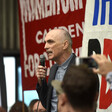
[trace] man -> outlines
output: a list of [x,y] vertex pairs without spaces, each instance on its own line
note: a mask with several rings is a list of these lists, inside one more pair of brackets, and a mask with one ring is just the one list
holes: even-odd
[[45,38],[45,48],[48,55],[48,59],[51,60],[55,61],[56,63],[51,67],[49,75],[48,84],[47,84],[45,79],[43,80],[41,79],[45,78],[46,71],[46,67],[40,66],[38,66],[36,76],[37,74],[38,82],[37,87],[37,91],[39,95],[39,97],[43,106],[47,109],[47,112],[57,112],[57,97],[55,89],[52,88],[51,83],[51,82],[53,79],[62,80],[66,71],[68,68],[68,66],[74,63],[75,63],[75,54],[72,53],[72,40],[70,35],[67,31],[60,29],[56,29],[49,31]]
[[36,112],[46,112],[46,110],[42,105],[40,101],[39,101],[37,106],[36,104],[37,111],[33,111]]
[[96,108],[96,104],[98,97],[99,80],[97,75],[94,73],[93,73],[92,69],[89,69],[86,65],[74,66],[76,65],[71,65],[67,70],[64,77],[63,81],[53,80],[52,83],[53,87],[56,89],[58,96],[58,112],[95,112]]
[[37,99],[33,99],[30,103],[28,108],[28,112],[46,112],[46,109],[42,106],[41,102]]
[[95,54],[91,56],[98,64],[98,69],[94,69],[92,70],[96,73],[98,73],[103,76],[106,77],[107,82],[111,83],[110,84],[110,90],[112,90],[112,62],[111,62],[107,59],[105,55]]
[[28,111],[31,112],[35,112],[33,111],[37,110],[37,105],[39,101],[38,99],[35,99],[31,100],[31,101],[28,107]]

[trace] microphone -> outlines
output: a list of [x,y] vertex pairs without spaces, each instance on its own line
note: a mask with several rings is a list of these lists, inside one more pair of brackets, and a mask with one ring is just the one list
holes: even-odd
[[[44,67],[45,67],[45,57],[42,53],[42,55],[40,55],[40,65]],[[42,84],[45,79],[43,77],[41,80]]]
[[40,55],[40,65],[45,66],[45,56],[44,55]]

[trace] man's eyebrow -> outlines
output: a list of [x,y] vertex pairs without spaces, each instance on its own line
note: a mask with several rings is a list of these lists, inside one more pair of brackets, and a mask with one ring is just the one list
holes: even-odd
[[49,42],[54,42],[54,40],[50,39],[46,41],[44,41],[44,43]]

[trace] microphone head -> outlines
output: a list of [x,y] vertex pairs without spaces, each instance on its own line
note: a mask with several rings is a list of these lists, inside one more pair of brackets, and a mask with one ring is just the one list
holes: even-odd
[[40,65],[45,66],[45,57],[42,53],[42,55],[40,55]]

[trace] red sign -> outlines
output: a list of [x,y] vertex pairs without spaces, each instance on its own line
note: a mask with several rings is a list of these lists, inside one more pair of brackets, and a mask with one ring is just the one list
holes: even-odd
[[[99,103],[100,101],[99,106],[99,108],[102,109],[106,109],[111,105],[112,101],[112,91],[110,91],[110,88],[107,92],[107,82],[105,78],[103,77],[102,76],[101,83],[100,96],[99,100],[100,98]],[[104,45],[103,54],[107,56],[107,59],[109,56],[109,58],[112,62],[112,40],[110,39],[104,39]]]
[[[82,46],[82,40],[84,28],[84,22],[85,8],[86,0],[18,0],[19,8],[19,17],[20,35],[21,55],[22,76],[22,80],[23,90],[32,90],[36,88],[37,79],[36,74],[36,68],[38,67],[40,59],[40,55],[44,53],[44,56],[45,54],[47,60],[48,60],[47,54],[46,53],[44,49],[44,39],[46,34],[52,29],[61,28],[67,30],[70,34],[72,38],[73,42],[73,51],[77,54],[75,55],[80,55],[80,49]],[[53,63],[52,62],[52,61],[47,61],[48,70],[48,73],[46,74],[49,74],[49,67],[51,67]]]

